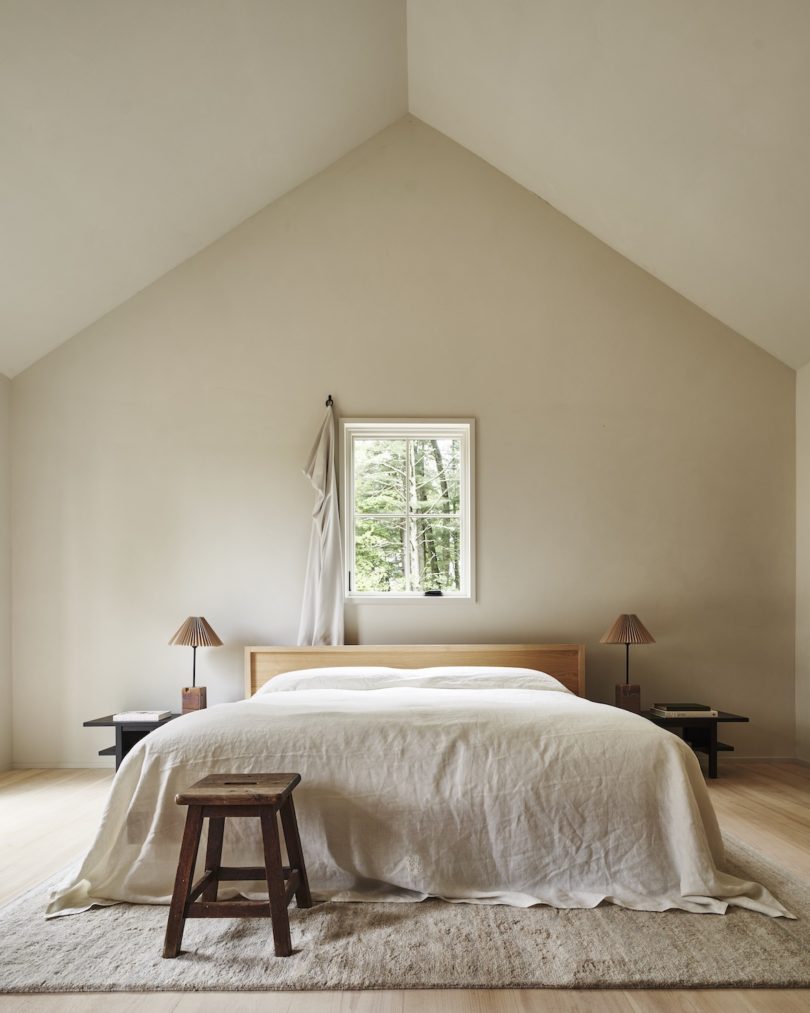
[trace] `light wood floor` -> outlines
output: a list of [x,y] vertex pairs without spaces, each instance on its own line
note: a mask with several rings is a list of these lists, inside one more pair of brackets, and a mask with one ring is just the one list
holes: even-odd
[[[19,1010],[28,1013],[214,1013],[227,1004],[228,1013],[434,1013],[637,1013],[807,1013],[810,1009],[810,990],[575,991],[571,990],[416,990],[395,992],[247,993],[129,993],[64,995],[0,996],[0,1013]],[[63,867],[88,846],[102,810],[112,774],[101,770],[27,770],[0,773],[0,905]],[[722,827],[803,878],[810,880],[810,769],[791,762],[736,762],[722,764],[720,778],[708,784]],[[0,947],[0,982],[3,952]]]

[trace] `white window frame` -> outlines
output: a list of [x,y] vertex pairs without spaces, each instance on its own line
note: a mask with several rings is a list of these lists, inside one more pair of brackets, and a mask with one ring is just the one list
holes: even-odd
[[[475,479],[475,419],[346,418],[340,420],[341,478],[341,502],[343,506],[344,562],[344,593],[347,601],[357,604],[407,603],[422,604],[456,603],[475,600],[475,518],[474,501]],[[461,591],[445,592],[441,595],[426,595],[422,592],[359,592],[353,589],[354,557],[354,487],[353,478],[354,456],[354,438],[368,439],[421,438],[457,438],[461,445],[460,517],[461,571]]]

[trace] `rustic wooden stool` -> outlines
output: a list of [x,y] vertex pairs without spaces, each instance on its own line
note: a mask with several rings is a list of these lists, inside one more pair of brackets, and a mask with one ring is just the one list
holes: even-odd
[[[299,908],[310,908],[312,904],[293,802],[292,792],[301,779],[298,773],[216,774],[204,778],[176,796],[176,804],[188,806],[186,821],[165,937],[163,957],[172,958],[179,955],[186,918],[229,917],[271,917],[276,956],[289,956],[292,951],[287,907],[294,894]],[[255,817],[260,819],[264,851],[264,867],[221,867],[221,858],[225,819],[229,817]],[[217,901],[217,892],[220,881],[248,881],[266,879],[268,890],[268,901],[233,900]],[[198,852],[203,822],[208,817],[209,824],[204,876],[195,885],[191,885]],[[290,867],[283,867],[276,813],[280,815]]]

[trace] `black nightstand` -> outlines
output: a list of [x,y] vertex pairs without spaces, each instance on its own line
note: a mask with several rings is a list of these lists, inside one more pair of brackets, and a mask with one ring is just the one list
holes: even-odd
[[681,729],[682,737],[694,750],[706,753],[708,757],[709,777],[713,779],[717,778],[717,755],[719,751],[733,751],[735,747],[717,740],[717,723],[748,722],[748,717],[728,712],[719,711],[717,717],[684,718],[670,717],[660,717],[647,710],[641,712],[641,716],[669,730],[677,728]]
[[115,722],[112,714],[83,722],[83,727],[115,727],[115,745],[100,750],[98,756],[115,756],[115,768],[117,772],[123,759],[138,741],[142,739],[156,728],[180,716],[177,712],[172,714],[158,721],[133,721]]

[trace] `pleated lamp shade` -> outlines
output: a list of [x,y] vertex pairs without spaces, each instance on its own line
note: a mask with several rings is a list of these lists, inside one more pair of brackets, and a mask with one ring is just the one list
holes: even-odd
[[203,646],[221,646],[222,642],[205,618],[200,616],[192,616],[187,619],[169,641],[170,645],[190,646],[194,647]]
[[621,614],[612,625],[600,639],[601,644],[641,644],[656,643],[653,637],[635,614]]

